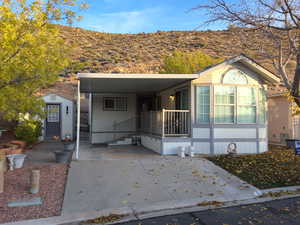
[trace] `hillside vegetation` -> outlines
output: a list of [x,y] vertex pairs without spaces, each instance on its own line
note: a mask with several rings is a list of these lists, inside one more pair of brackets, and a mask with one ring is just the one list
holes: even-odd
[[[125,73],[158,73],[161,69],[162,62],[165,57],[172,54],[174,50],[185,51],[189,51],[200,50],[213,57],[227,58],[233,56],[243,53],[251,57],[272,71],[274,71],[271,61],[264,59],[261,53],[261,47],[266,48],[275,52],[269,40],[263,40],[259,32],[249,31],[246,38],[248,44],[241,40],[241,36],[238,31],[233,29],[220,31],[176,31],[149,33],[129,34],[114,34],[91,31],[78,28],[61,26],[61,36],[74,46],[73,58],[76,63],[81,62],[84,66],[80,69],[73,69],[72,72],[102,72]],[[294,64],[289,65],[290,74],[293,75]]]

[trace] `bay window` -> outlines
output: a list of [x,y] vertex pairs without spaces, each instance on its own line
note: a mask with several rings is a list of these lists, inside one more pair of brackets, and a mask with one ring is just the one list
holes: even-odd
[[[214,93],[214,105],[212,105],[214,108],[214,117],[213,121],[217,124],[254,124],[259,123],[264,124],[266,120],[266,97],[264,89],[249,86],[245,86],[215,85],[213,93]],[[196,86],[196,119],[197,123],[207,124],[211,122],[210,115],[211,115],[211,95],[210,86]]]

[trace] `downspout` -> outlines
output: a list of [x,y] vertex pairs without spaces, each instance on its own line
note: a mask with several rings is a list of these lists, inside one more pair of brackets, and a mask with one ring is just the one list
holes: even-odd
[[80,79],[78,79],[77,94],[77,134],[76,138],[77,136],[76,143],[76,160],[80,159],[79,158],[79,154],[80,138]]

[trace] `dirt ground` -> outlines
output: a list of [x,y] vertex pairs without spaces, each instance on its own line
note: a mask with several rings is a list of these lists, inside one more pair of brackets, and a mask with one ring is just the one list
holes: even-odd
[[[5,174],[5,192],[0,194],[0,223],[16,221],[28,219],[41,218],[60,215],[64,196],[66,180],[68,171],[68,166],[64,164],[58,164],[54,162],[54,157],[50,159],[45,163],[41,161],[36,161],[34,157],[27,157],[24,167],[20,169],[16,169],[12,171],[7,171]],[[40,169],[40,192],[37,194],[29,194],[30,184],[30,177],[32,169]],[[27,199],[37,198],[35,197],[41,197],[43,201],[43,205],[20,207],[8,207],[7,204],[12,201],[17,201]],[[40,144],[35,146],[33,150],[26,151],[26,154],[33,156],[37,152],[43,155],[44,147],[48,144]]]

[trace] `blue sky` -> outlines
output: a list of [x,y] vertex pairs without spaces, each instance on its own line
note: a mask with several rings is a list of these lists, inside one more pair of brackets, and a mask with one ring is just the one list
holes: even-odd
[[[197,28],[205,18],[199,11],[189,11],[189,10],[206,0],[88,0],[89,8],[80,14],[84,17],[80,22],[77,22],[73,25],[91,30],[94,30],[102,32],[119,33],[129,33],[150,32],[176,30],[193,30]],[[209,27],[200,27],[201,30],[210,29],[221,29],[225,27],[214,25]]]

